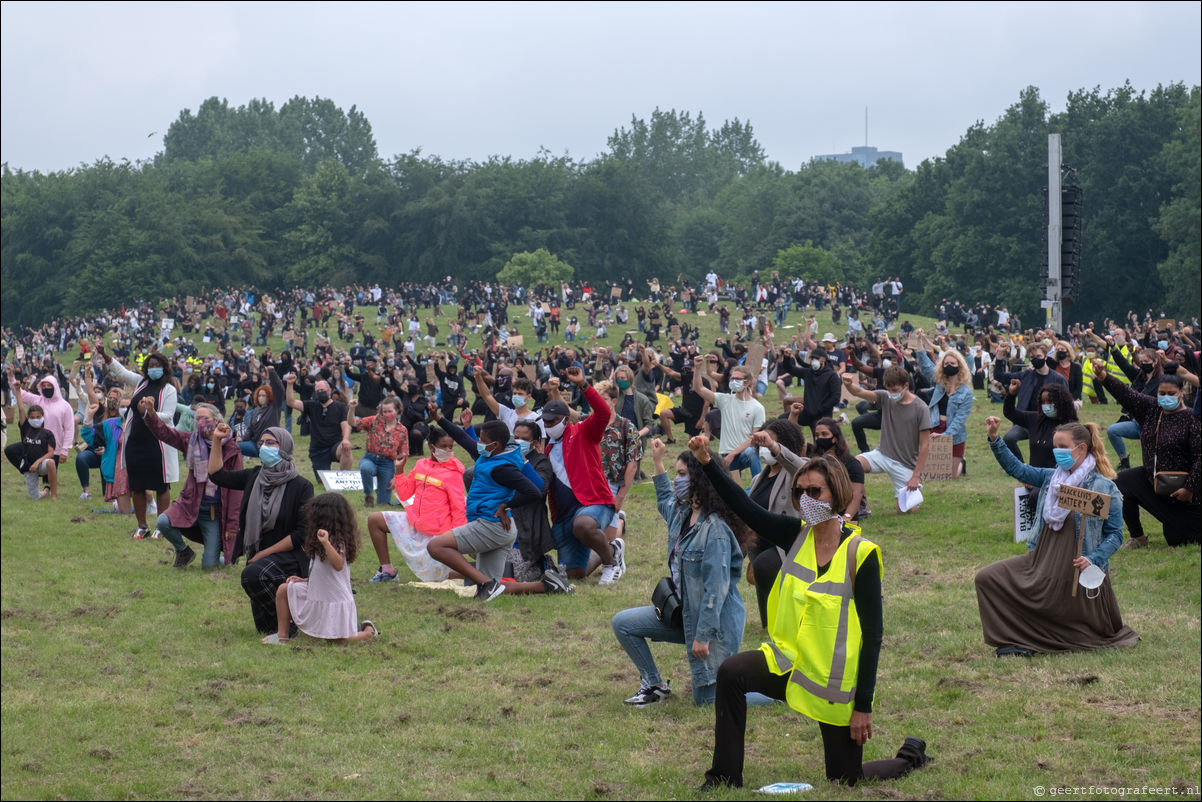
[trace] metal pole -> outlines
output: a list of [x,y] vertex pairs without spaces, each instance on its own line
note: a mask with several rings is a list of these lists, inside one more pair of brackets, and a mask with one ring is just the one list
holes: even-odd
[[1062,223],[1061,192],[1061,143],[1060,134],[1048,134],[1048,234],[1047,238],[1048,260],[1048,269],[1047,288],[1043,304],[1048,310],[1048,322],[1056,333],[1063,333],[1062,289],[1061,272]]

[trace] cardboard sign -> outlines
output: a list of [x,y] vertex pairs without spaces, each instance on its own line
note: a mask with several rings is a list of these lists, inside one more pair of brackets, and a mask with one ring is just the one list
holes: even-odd
[[700,317],[705,317],[707,316],[707,312],[703,310],[697,310],[696,315]]
[[521,366],[521,370],[525,377],[532,382],[536,381],[537,370],[536,365],[526,364]]
[[766,351],[765,347],[759,343],[752,343],[748,348],[747,353],[747,357],[744,365],[752,374],[753,381],[758,379],[763,369],[763,358]]
[[512,335],[507,338],[506,343],[509,346],[524,346],[524,337],[521,335]]
[[1174,331],[1176,327],[1176,320],[1169,318],[1162,318],[1157,321],[1157,331]]
[[1100,493],[1068,485],[1062,484],[1059,490],[1057,503],[1059,507],[1083,514],[1091,517],[1104,518],[1108,516],[1111,498],[1108,494]]
[[917,351],[922,349],[922,340],[916,332],[911,332],[907,338],[906,347],[911,349]]
[[672,339],[679,339],[681,336],[681,329],[679,325],[674,325],[669,328],[669,334]]
[[952,437],[946,434],[938,436],[931,436],[928,456],[920,477],[920,481],[938,481],[955,479],[956,462],[952,455],[953,450]]
[[1014,543],[1027,542],[1035,532],[1036,509],[1038,496],[1037,492],[1024,486],[1014,487],[1013,496],[1014,522]]
[[616,286],[611,288],[611,292],[610,295],[611,299],[620,299],[623,291],[621,287]]
[[424,369],[424,382],[429,383],[433,383],[436,381],[437,377],[435,372],[433,363],[427,362],[422,366]]
[[358,471],[318,471],[318,476],[327,491],[335,492],[353,490],[363,492],[362,476]]
[[551,313],[551,307],[550,303],[544,302],[540,304],[544,313]]

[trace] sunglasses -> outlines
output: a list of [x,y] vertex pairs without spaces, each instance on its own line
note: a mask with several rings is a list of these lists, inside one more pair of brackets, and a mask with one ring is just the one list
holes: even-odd
[[820,500],[823,492],[826,488],[822,486],[809,486],[807,487],[793,487],[793,495],[794,499],[799,499],[803,493],[813,499]]

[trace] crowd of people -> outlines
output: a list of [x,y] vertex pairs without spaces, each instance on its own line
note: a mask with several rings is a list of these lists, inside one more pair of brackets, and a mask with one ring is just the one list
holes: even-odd
[[[898,777],[927,761],[923,739],[908,737],[893,759],[863,763],[883,632],[880,549],[860,529],[873,513],[919,511],[934,438],[952,454],[952,477],[963,476],[977,393],[1001,408],[984,422],[990,448],[1002,471],[1038,491],[1029,553],[984,568],[975,579],[984,639],[1001,657],[1133,645],[1105,570],[1128,530],[1133,547],[1147,545],[1141,514],[1158,519],[1170,546],[1200,541],[1199,349],[1198,326],[1147,317],[1053,331],[1025,329],[1004,309],[944,301],[932,333],[899,319],[903,287],[897,278],[877,280],[869,291],[771,275],[734,288],[712,273],[699,282],[536,285],[528,288],[481,283],[330,288],[273,293],[225,290],[4,333],[5,403],[20,434],[4,450],[35,500],[62,496],[61,469],[73,455],[83,502],[135,517],[134,539],[164,537],[185,569],[200,545],[204,570],[238,564],[255,626],[266,644],[287,643],[299,633],[344,644],[379,636],[375,623],[359,620],[348,567],[360,553],[356,506],[343,493],[314,491],[357,467],[378,583],[399,579],[389,542],[422,581],[464,580],[485,603],[504,594],[564,594],[596,573],[599,585],[613,585],[626,574],[626,513],[649,451],[657,510],[667,526],[665,572],[648,606],[623,610],[613,617],[613,632],[640,676],[629,704],[643,708],[671,697],[647,641],[685,645],[694,703],[715,705],[715,744],[704,787],[742,784],[747,705],[781,700],[820,724],[830,780]],[[747,615],[738,584],[746,573],[768,638],[758,651],[740,652]],[[1113,398],[1120,418],[1106,429],[1077,420],[1084,404],[1109,404]],[[1084,491],[1105,504],[1105,515],[1074,511],[1061,502]],[[894,490],[888,501],[868,498],[865,475],[886,473]],[[722,336],[704,343],[694,320],[716,316]],[[306,447],[313,480],[301,474],[293,431]],[[1144,464],[1132,467],[1124,440],[1140,439]],[[820,332],[817,316],[826,306],[838,332]],[[669,446],[687,440],[670,463]]]

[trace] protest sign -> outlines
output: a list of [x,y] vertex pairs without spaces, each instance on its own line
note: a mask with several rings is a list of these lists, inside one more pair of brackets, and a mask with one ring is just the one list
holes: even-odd
[[1059,489],[1057,503],[1059,507],[1093,517],[1104,518],[1108,516],[1111,499],[1109,495],[1065,484],[1061,484]]
[[1014,543],[1027,542],[1035,532],[1036,507],[1038,495],[1036,490],[1022,486],[1014,488],[1013,495],[1014,525]]
[[955,478],[956,461],[953,456],[952,436],[946,434],[930,437],[930,445],[927,459],[920,477],[920,482],[950,480]]
[[352,490],[362,491],[363,487],[361,474],[357,471],[331,471],[318,471],[318,476],[326,490],[334,492]]

